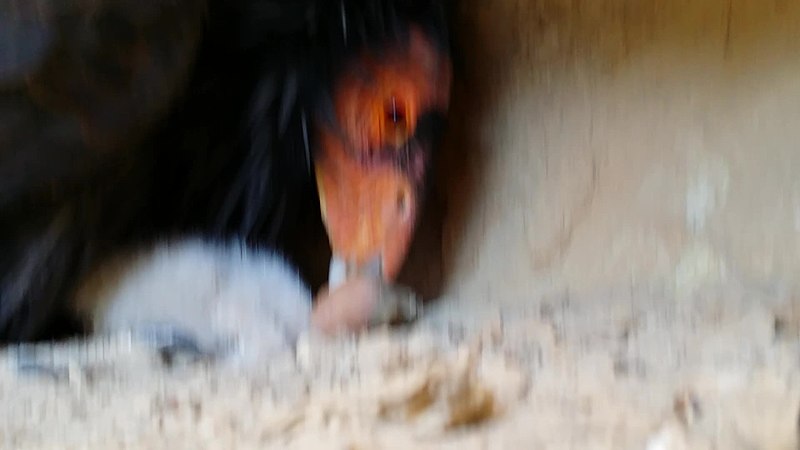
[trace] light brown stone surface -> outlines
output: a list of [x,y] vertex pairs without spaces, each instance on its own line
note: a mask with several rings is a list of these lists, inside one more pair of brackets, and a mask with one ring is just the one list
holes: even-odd
[[609,0],[595,1],[551,0],[498,0],[490,2],[467,1],[465,7],[469,78],[455,107],[469,118],[464,127],[454,130],[454,148],[449,157],[453,170],[448,194],[457,201],[447,232],[454,291],[502,297],[511,289],[527,292],[531,287],[595,289],[601,286],[656,283],[685,290],[706,281],[736,276],[754,283],[794,282],[800,265],[800,113],[800,3],[791,1],[737,0]]

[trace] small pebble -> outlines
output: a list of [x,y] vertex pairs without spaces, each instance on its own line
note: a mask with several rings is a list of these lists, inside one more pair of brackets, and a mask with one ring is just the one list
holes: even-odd
[[317,295],[312,317],[312,323],[315,328],[326,334],[334,334],[342,332],[354,332],[362,330],[368,326],[371,316],[377,305],[381,287],[378,281],[367,278],[354,278],[346,281],[331,292],[324,286]]

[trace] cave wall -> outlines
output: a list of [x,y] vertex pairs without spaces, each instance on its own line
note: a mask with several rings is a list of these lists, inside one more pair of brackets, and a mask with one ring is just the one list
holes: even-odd
[[444,212],[443,252],[447,294],[463,297],[512,297],[542,290],[581,290],[642,285],[682,292],[710,283],[736,281],[763,286],[792,288],[800,268],[800,69],[800,1],[781,0],[462,0],[456,21],[457,41],[464,56],[453,104],[453,115],[442,164]]

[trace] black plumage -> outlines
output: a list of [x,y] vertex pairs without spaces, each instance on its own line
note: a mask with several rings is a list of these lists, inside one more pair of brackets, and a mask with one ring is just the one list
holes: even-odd
[[380,52],[385,42],[403,40],[411,23],[421,26],[436,42],[447,48],[447,11],[442,0],[72,0],[3,0],[0,4],[0,343],[42,339],[73,331],[69,319],[69,300],[81,277],[113,253],[159,238],[189,234],[221,239],[236,234],[254,245],[274,247],[302,265],[303,224],[320,231],[312,164],[315,122],[332,120],[329,108],[333,82],[349,58],[362,51]]

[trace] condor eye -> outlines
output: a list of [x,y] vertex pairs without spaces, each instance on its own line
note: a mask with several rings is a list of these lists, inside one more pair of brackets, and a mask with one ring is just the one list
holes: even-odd
[[393,96],[387,103],[386,108],[387,121],[394,123],[395,125],[400,124],[404,124],[406,120],[405,114],[405,110],[404,105],[398,103],[397,98]]
[[398,147],[404,144],[407,140],[409,136],[409,121],[407,108],[404,102],[395,96],[387,100],[384,106],[383,133],[384,143],[393,146]]

